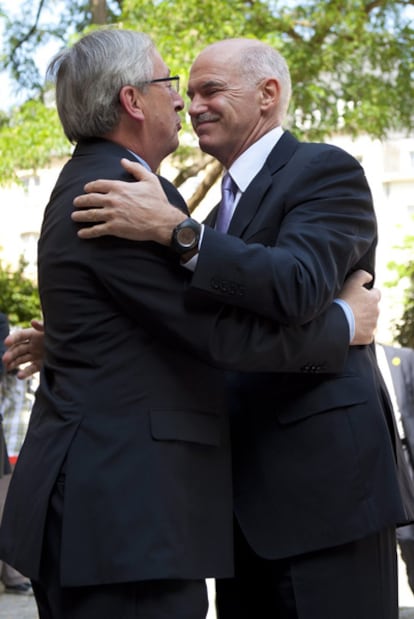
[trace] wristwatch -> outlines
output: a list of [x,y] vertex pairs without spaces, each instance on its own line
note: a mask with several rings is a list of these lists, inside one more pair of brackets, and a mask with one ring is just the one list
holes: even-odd
[[200,239],[201,229],[201,224],[190,217],[188,217],[174,228],[171,241],[171,248],[179,254],[181,255],[197,248]]

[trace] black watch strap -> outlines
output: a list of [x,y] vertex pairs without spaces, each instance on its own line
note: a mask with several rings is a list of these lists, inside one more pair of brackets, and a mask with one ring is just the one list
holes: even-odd
[[201,224],[192,218],[188,217],[174,228],[171,241],[171,248],[179,254],[181,255],[197,248],[199,243],[201,231]]

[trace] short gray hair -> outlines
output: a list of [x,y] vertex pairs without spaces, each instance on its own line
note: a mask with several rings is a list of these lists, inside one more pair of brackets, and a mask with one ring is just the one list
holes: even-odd
[[292,91],[290,72],[287,63],[281,54],[269,45],[253,40],[251,44],[242,49],[239,58],[241,74],[246,81],[251,84],[256,84],[263,79],[271,77],[276,78],[279,82],[281,90],[281,96],[279,106],[280,122],[282,122],[287,113]]
[[60,52],[51,60],[47,70],[47,78],[56,82],[56,103],[59,116],[66,136],[72,142],[95,137],[101,137],[114,129],[119,122],[121,109],[119,101],[119,92],[123,86],[128,85],[145,88],[144,83],[153,78],[153,63],[156,49],[150,37],[143,33],[130,30],[103,29],[92,32],[83,37],[71,47]]

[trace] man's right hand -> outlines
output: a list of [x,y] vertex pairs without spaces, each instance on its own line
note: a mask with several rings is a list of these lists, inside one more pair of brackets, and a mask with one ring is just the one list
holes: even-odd
[[[8,348],[2,358],[3,363],[7,371],[18,369],[17,377],[21,379],[27,378],[39,371],[43,363],[44,349],[44,327],[42,322],[35,320],[31,321],[32,328],[20,329],[15,331],[6,337],[4,341]],[[19,367],[24,364],[28,364],[21,368]]]
[[338,296],[348,303],[353,312],[355,320],[355,333],[350,345],[366,345],[371,343],[374,339],[380,311],[379,304],[381,297],[381,293],[377,288],[367,289],[364,285],[372,281],[373,277],[367,272],[362,270],[358,270],[348,277],[339,295]]
[[78,196],[74,199],[74,205],[76,209],[72,214],[72,220],[80,224],[89,224],[78,229],[78,236],[83,239],[90,239],[107,235],[111,235],[131,240],[142,241],[153,241],[168,246],[170,245],[173,229],[188,216],[183,212],[169,203],[157,176],[147,170],[137,162],[132,162],[127,159],[122,159],[121,163],[126,170],[140,182],[128,182],[113,180],[98,180],[89,182],[85,187],[85,194]]

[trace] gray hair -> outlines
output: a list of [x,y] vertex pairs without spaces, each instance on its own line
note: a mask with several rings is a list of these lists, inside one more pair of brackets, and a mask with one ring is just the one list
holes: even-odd
[[119,92],[123,86],[128,85],[145,88],[145,83],[153,78],[153,64],[156,48],[148,35],[130,30],[103,29],[92,32],[83,37],[71,47],[58,53],[51,61],[47,70],[47,78],[56,82],[56,103],[59,116],[66,136],[72,142],[93,137],[101,137],[114,129],[119,122],[121,109],[119,101]]
[[254,85],[266,78],[273,77],[279,81],[281,91],[279,104],[280,122],[284,119],[287,113],[292,91],[290,72],[287,63],[281,54],[273,48],[266,44],[252,40],[252,44],[247,46],[241,50],[239,59],[241,75],[249,84]]

